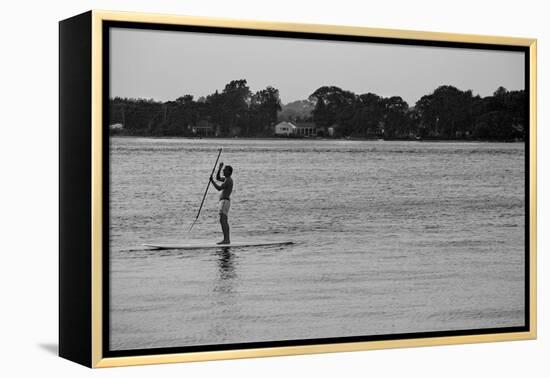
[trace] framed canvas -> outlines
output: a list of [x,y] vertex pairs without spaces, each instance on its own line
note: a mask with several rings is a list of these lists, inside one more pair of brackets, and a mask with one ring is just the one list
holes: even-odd
[[260,22],[177,16],[91,11],[60,22],[60,186],[59,355],[88,367],[100,367],[497,341],[535,339],[536,330],[536,40],[532,39],[320,25]]

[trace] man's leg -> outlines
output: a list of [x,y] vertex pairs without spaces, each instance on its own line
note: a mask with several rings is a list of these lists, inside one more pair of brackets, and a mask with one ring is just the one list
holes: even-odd
[[221,217],[222,225],[222,229],[224,236],[224,240],[228,245],[230,242],[230,231],[228,221],[228,216],[224,214],[223,213]]
[[227,237],[226,235],[227,239],[229,245],[230,243],[230,227],[228,221],[228,215],[226,215],[225,218],[226,229]]
[[227,214],[220,213],[220,222],[222,230],[224,237],[222,242],[218,243],[219,244],[230,244],[230,233]]

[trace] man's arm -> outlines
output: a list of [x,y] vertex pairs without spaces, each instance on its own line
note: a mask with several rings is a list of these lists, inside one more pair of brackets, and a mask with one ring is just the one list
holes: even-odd
[[[219,168],[217,172],[216,179],[219,181],[223,181],[221,182],[225,181],[225,178],[221,177],[220,173],[223,167],[223,163],[222,161],[219,165]],[[218,190],[220,190],[219,188]]]
[[215,188],[219,191],[222,190],[223,186],[223,184],[221,185],[219,185],[215,182],[213,177],[211,175],[210,177],[210,181]]

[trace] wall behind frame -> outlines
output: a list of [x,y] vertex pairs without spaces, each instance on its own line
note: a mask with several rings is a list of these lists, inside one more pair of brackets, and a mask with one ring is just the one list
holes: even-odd
[[93,374],[121,377],[149,377],[156,374],[165,377],[258,377],[279,377],[300,375],[331,376],[446,377],[492,376],[501,377],[542,376],[548,371],[546,357],[550,351],[550,333],[545,320],[549,317],[545,300],[539,300],[539,341],[513,342],[428,348],[407,349],[264,359],[112,369],[93,372],[55,356],[57,333],[57,198],[58,194],[57,159],[57,67],[58,63],[57,24],[59,20],[93,8],[285,21],[359,25],[390,28],[538,37],[539,113],[538,126],[539,154],[539,294],[550,292],[550,265],[544,252],[550,248],[550,237],[544,233],[550,226],[550,204],[544,193],[550,191],[549,175],[544,168],[550,164],[550,149],[543,148],[550,140],[547,124],[550,95],[546,68],[550,62],[550,32],[547,27],[543,2],[528,0],[522,2],[478,1],[445,2],[396,0],[388,3],[360,1],[314,2],[283,0],[271,3],[247,1],[131,1],[75,1],[68,3],[19,2],[3,6],[6,16],[2,25],[4,47],[9,52],[3,60],[5,111],[1,154],[3,163],[3,214],[6,243],[3,247],[5,259],[1,267],[4,298],[2,353],[5,357],[1,369],[12,376],[50,374],[62,377],[78,377]]

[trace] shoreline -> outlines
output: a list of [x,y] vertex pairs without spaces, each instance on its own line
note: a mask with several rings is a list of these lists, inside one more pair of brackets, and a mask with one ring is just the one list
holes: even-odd
[[525,143],[524,140],[511,141],[501,140],[466,139],[417,139],[387,139],[357,138],[295,138],[273,137],[195,137],[173,136],[159,136],[137,135],[109,135],[109,138],[136,138],[159,139],[174,139],[197,140],[267,140],[306,141],[360,141],[383,142],[404,142],[427,143],[499,143]]

